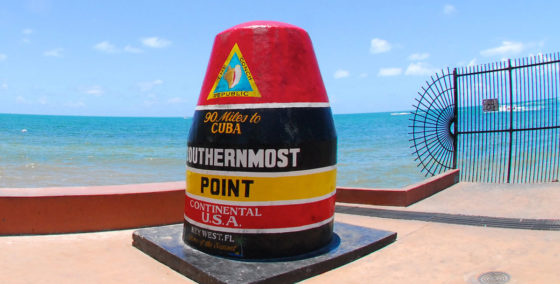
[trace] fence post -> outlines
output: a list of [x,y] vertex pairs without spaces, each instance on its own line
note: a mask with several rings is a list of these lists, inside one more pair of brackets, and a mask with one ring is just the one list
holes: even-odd
[[508,59],[508,68],[509,84],[510,106],[510,117],[509,138],[509,148],[508,167],[508,171],[507,182],[511,184],[511,165],[512,159],[513,129],[513,91],[512,72],[511,59]]
[[453,81],[454,103],[453,101],[454,110],[453,108],[454,114],[453,121],[454,127],[452,135],[453,139],[453,169],[457,169],[457,155],[458,151],[457,147],[458,143],[458,92],[457,81],[458,83],[457,76],[457,68],[453,68]]

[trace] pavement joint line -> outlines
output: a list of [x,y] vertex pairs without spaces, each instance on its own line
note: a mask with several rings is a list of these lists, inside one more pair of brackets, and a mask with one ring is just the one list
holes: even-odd
[[339,213],[392,219],[411,220],[429,222],[463,225],[512,229],[537,230],[560,231],[560,219],[534,219],[516,218],[496,217],[441,213],[422,212],[372,208],[357,207],[342,205],[337,205],[335,211]]

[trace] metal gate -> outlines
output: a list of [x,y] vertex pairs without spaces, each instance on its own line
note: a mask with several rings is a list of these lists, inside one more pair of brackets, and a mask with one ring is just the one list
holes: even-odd
[[434,175],[452,168],[461,169],[460,177],[462,181],[501,183],[528,183],[558,181],[560,171],[560,98],[559,94],[560,74],[560,54],[555,54],[504,61],[490,64],[445,70],[438,74],[423,88],[413,113],[411,139],[418,164],[427,175]]

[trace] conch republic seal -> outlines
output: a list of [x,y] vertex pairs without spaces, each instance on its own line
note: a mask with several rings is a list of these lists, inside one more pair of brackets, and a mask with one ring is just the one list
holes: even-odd
[[329,102],[309,36],[303,29],[285,23],[260,21],[242,24],[229,29],[216,36],[188,138],[187,155],[185,217],[183,241],[192,247],[211,254],[243,258],[267,258],[291,256],[312,252],[327,245],[333,237],[333,221],[335,201],[336,169],[336,135]]

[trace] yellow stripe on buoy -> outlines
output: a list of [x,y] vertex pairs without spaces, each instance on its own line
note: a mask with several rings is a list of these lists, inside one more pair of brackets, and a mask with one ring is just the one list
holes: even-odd
[[[306,175],[265,177],[261,176],[244,176],[216,174],[209,174],[213,171],[207,171],[203,174],[187,170],[187,187],[186,191],[190,194],[202,197],[211,198],[215,198],[226,201],[270,201],[289,200],[308,199],[323,196],[333,192],[335,190],[336,178],[336,168],[326,171]],[[306,190],[293,190],[296,188],[301,188]]]

